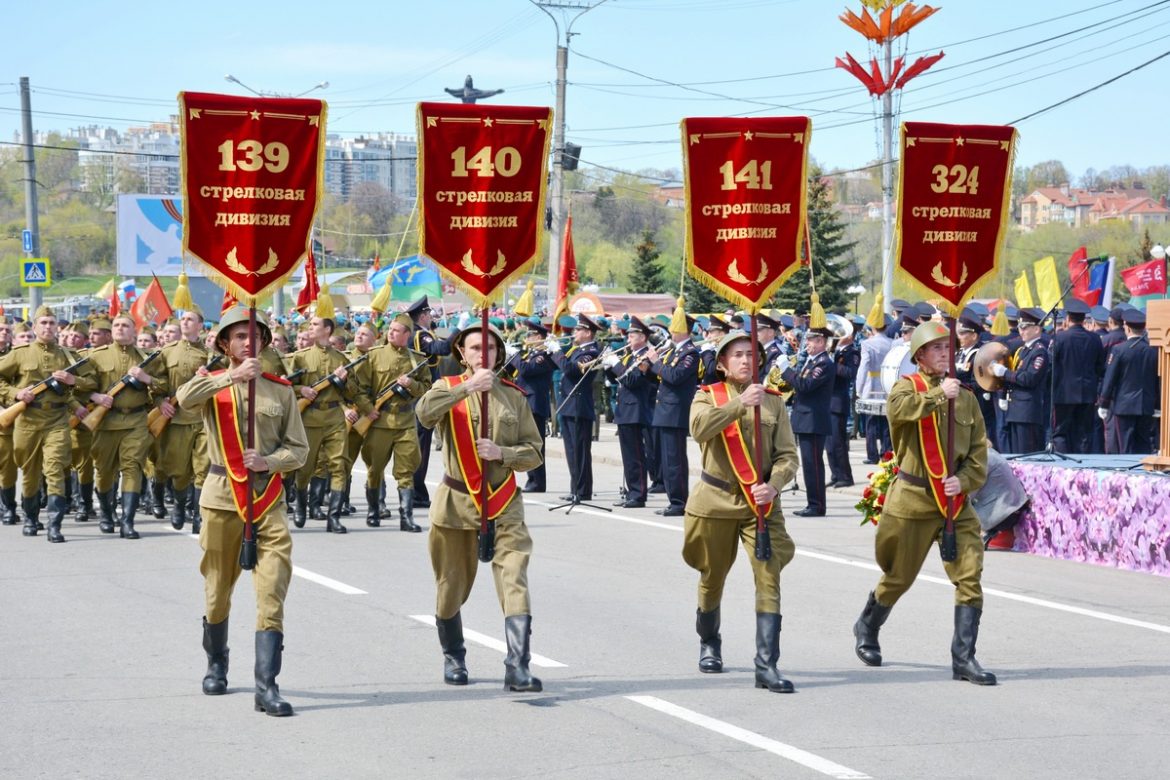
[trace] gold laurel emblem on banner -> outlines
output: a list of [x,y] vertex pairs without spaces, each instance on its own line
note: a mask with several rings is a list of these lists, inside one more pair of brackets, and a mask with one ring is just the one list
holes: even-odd
[[765,259],[761,258],[761,268],[759,276],[754,280],[749,279],[740,272],[737,266],[738,258],[734,258],[727,270],[728,278],[737,283],[748,285],[758,285],[766,279],[768,274],[768,266]]
[[953,282],[943,274],[941,261],[932,269],[932,279],[936,282],[942,285],[953,288],[961,286],[966,280],[968,276],[968,271],[966,263],[963,264],[960,278],[958,282]]
[[251,271],[244,266],[239,260],[237,256],[237,248],[233,247],[225,258],[226,266],[238,274],[256,276],[263,276],[275,270],[279,264],[279,260],[277,255],[271,247],[268,249],[268,259],[264,265],[257,271]]
[[461,264],[464,269],[477,276],[484,277],[489,277],[497,275],[505,270],[506,266],[506,259],[502,251],[497,250],[497,261],[494,267],[490,270],[485,272],[476,267],[472,259],[472,250],[470,249],[462,258]]

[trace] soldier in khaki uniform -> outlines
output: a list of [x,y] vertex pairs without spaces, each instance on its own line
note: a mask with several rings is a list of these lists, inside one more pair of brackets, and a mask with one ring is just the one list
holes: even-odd
[[[917,364],[924,391],[917,389],[914,377],[903,377],[894,385],[887,400],[887,412],[899,472],[888,493],[875,537],[875,557],[883,573],[854,627],[857,655],[866,665],[881,666],[882,657],[877,635],[896,602],[912,585],[934,541],[940,537],[945,517],[932,491],[920,433],[920,423],[933,417],[942,456],[945,460],[948,400],[954,399],[955,428],[954,455],[958,470],[940,483],[946,496],[967,496],[984,485],[987,475],[987,444],[985,427],[975,394],[963,389],[958,379],[948,376],[949,329],[939,322],[927,322],[917,326],[911,340],[910,353]],[[952,647],[953,678],[983,685],[995,685],[995,675],[982,669],[974,655],[982,609],[981,577],[983,562],[983,547],[978,517],[968,501],[964,501],[955,521],[957,557],[943,566],[955,589],[954,632]]]
[[[76,509],[75,522],[87,522],[93,515],[94,474],[92,456],[92,432],[82,425],[77,425],[71,432],[71,461]],[[89,325],[84,321],[79,320],[71,323],[65,328],[66,336],[65,347],[80,358],[88,354]]]
[[[349,362],[345,355],[328,344],[335,325],[331,319],[315,316],[311,321],[313,345],[288,357],[291,371],[306,370],[292,384],[298,396],[311,402],[301,415],[309,442],[309,457],[297,476],[298,493],[294,523],[302,528],[307,519],[308,495],[309,484],[320,464],[324,463],[328,472],[329,495],[326,531],[343,534],[347,531],[340,518],[344,498],[346,430],[343,404],[353,404],[359,414],[368,414],[372,407],[362,387],[360,374],[347,372],[344,366]],[[334,378],[322,391],[315,391],[313,386],[330,375]]]
[[[13,425],[6,428],[0,428],[0,525],[15,525],[18,521],[16,490],[18,471],[15,459],[13,439]],[[0,317],[0,358],[10,353],[13,348],[13,329],[6,317]]]
[[164,347],[160,356],[156,382],[152,390],[156,398],[162,399],[159,407],[160,413],[170,421],[158,439],[159,457],[156,465],[157,475],[152,487],[156,506],[163,506],[165,485],[169,479],[174,487],[174,502],[170,518],[172,527],[181,531],[190,513],[193,522],[192,532],[200,532],[200,518],[194,511],[200,497],[196,481],[201,484],[208,468],[207,439],[199,411],[178,408],[171,399],[180,387],[193,378],[199,370],[207,365],[210,357],[202,342],[203,316],[197,310],[187,310],[180,316],[180,339]]
[[[74,396],[75,392],[83,392],[87,386],[83,380],[64,370],[78,360],[75,355],[57,344],[57,321],[52,309],[42,306],[35,313],[34,324],[35,342],[11,350],[0,361],[0,402],[7,406],[23,400],[28,406],[15,422],[12,441],[15,461],[21,472],[21,505],[25,515],[23,535],[35,536],[38,530],[39,494],[43,475],[47,487],[49,518],[47,537],[50,542],[64,542],[61,525],[67,507],[64,486],[68,474],[70,457],[69,418],[72,413],[82,418],[86,412]],[[50,388],[34,397],[31,387],[48,379]]]
[[[477,571],[477,534],[481,517],[461,464],[452,422],[470,420],[471,430],[462,429],[462,435],[475,438],[474,445],[490,489],[512,490],[512,496],[494,519],[496,534],[492,572],[504,616],[507,647],[505,688],[520,691],[542,691],[542,682],[528,672],[531,617],[526,571],[533,544],[524,522],[524,508],[514,473],[530,470],[540,464],[540,435],[522,390],[494,375],[504,362],[506,344],[498,332],[491,328],[487,360],[494,368],[481,368],[481,329],[470,328],[460,333],[454,345],[467,368],[461,376],[441,378],[417,403],[416,412],[421,426],[436,429],[441,438],[445,473],[431,506],[429,548],[437,586],[436,623],[444,658],[444,681],[455,686],[468,684],[460,610],[470,594]],[[479,438],[480,392],[490,390],[488,438]],[[475,459],[465,452],[467,466],[475,468]]]
[[[710,673],[722,672],[720,606],[726,577],[737,555],[737,545],[742,544],[751,564],[756,590],[756,631],[755,686],[782,693],[791,693],[795,687],[777,669],[781,623],[780,573],[795,555],[795,546],[786,529],[778,493],[795,475],[798,465],[797,449],[782,396],[756,382],[757,366],[753,364],[750,336],[736,329],[722,339],[716,353],[716,366],[724,381],[706,385],[694,398],[689,419],[691,434],[701,449],[702,477],[689,497],[685,508],[683,558],[688,565],[700,572],[696,629],[700,637],[699,671]],[[757,524],[756,505],[764,506],[772,555],[766,562],[755,559]],[[762,469],[761,483],[741,482],[740,475],[754,474],[754,408],[760,408]],[[733,424],[734,436],[724,433]]]
[[[212,464],[200,498],[205,522],[199,537],[203,553],[199,568],[205,579],[206,614],[203,621],[203,644],[209,663],[202,685],[205,695],[218,695],[227,693],[228,629],[232,590],[241,573],[239,558],[245,524],[227,472],[251,471],[256,490],[263,490],[270,478],[280,483],[280,474],[295,471],[306,461],[308,444],[293,392],[286,379],[262,372],[262,362],[250,355],[248,311],[234,308],[223,317],[215,346],[230,357],[231,369],[197,376],[178,389],[177,400],[181,411],[199,411],[211,445],[207,450]],[[292,573],[291,553],[292,541],[281,496],[276,493],[271,505],[256,514],[254,527],[257,545],[257,559],[253,575],[257,607],[255,643],[255,708],[272,716],[292,715],[292,707],[281,697],[276,682],[282,664],[284,603]],[[235,450],[229,442],[245,440],[249,380],[255,380],[255,449]],[[231,400],[235,402],[237,430],[223,440],[219,419],[230,419]],[[258,319],[257,330],[262,343],[270,339],[269,327]],[[231,453],[225,463],[224,451]]]
[[421,532],[413,517],[413,476],[421,461],[414,409],[415,401],[423,395],[431,385],[429,369],[415,370],[427,357],[406,347],[410,340],[412,323],[408,316],[400,313],[390,324],[387,344],[370,349],[368,362],[361,368],[371,376],[368,383],[370,399],[375,400],[382,393],[392,391],[391,399],[383,404],[380,411],[371,411],[369,415],[373,422],[366,435],[361,451],[363,460],[367,466],[366,498],[368,504],[367,525],[374,527],[380,526],[380,500],[387,466],[393,456],[393,476],[397,484],[399,507],[400,531]]
[[[361,452],[363,437],[352,428],[359,418],[357,411],[352,407],[345,410],[348,432],[346,437],[345,464],[346,483],[344,490],[343,515],[350,516],[357,510],[351,503],[352,469]],[[353,339],[346,353],[347,360],[351,361],[369,352],[375,345],[378,335],[376,325],[367,321],[356,328]],[[369,389],[370,375],[367,362],[357,366],[356,371],[362,374],[362,386]],[[367,517],[367,525],[371,524]]]
[[[122,513],[119,534],[122,539],[138,539],[140,534],[133,528],[143,482],[143,468],[153,440],[147,428],[147,414],[152,405],[150,386],[155,379],[139,365],[148,355],[136,347],[135,321],[128,316],[120,315],[112,323],[113,343],[91,350],[89,367],[94,377],[97,389],[89,397],[90,401],[109,410],[94,432],[92,450],[94,454],[98,500],[102,515],[100,530],[104,533],[114,533],[114,511],[119,474],[121,475]],[[108,394],[123,377],[130,377],[125,387],[115,396]]]

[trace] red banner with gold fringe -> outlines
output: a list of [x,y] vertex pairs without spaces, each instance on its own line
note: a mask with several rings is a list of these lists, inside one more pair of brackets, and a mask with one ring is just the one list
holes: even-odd
[[687,270],[707,287],[754,314],[799,267],[807,203],[807,160],[812,122],[806,117],[766,117],[762,118],[687,118],[681,122],[685,179],[687,235]]
[[179,93],[182,146],[181,161],[183,196],[183,251],[201,261],[208,275],[244,305],[254,306],[259,298],[283,284],[305,258],[323,184],[326,107],[322,100],[246,97],[190,92]]
[[486,307],[509,283],[528,271],[539,256],[544,225],[546,181],[552,110],[544,107],[486,106],[472,104],[419,103],[418,110],[419,251],[434,260],[442,274],[468,293],[476,307]]
[[930,296],[940,298],[956,315],[982,284],[997,271],[1010,213],[1011,178],[1017,132],[1011,126],[957,125],[917,122],[903,123],[901,135],[901,172],[897,202],[896,267]]

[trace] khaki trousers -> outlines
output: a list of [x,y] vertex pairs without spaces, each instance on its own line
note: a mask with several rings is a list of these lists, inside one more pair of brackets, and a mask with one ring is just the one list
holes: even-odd
[[193,482],[201,486],[209,465],[206,433],[202,423],[176,425],[172,422],[165,429],[159,439],[159,453],[156,466],[157,478],[162,480],[171,479],[176,491],[184,490]]
[[[477,545],[477,531],[441,527],[432,522],[429,534],[428,546],[437,587],[436,616],[440,619],[449,619],[455,616],[469,597],[478,570]],[[532,541],[523,522],[512,522],[495,526],[495,554],[491,564],[497,594],[505,617],[531,614],[527,581],[527,568],[532,549]]]
[[64,479],[69,469],[71,453],[69,428],[67,424],[43,428],[22,425],[22,418],[17,418],[13,439],[15,461],[21,472],[21,495],[26,499],[35,496],[40,492],[42,474],[46,482],[48,495],[64,496]]
[[[256,631],[283,631],[283,617],[284,603],[292,573],[291,553],[292,543],[283,501],[279,501],[254,525],[257,543],[257,564],[252,572],[257,604]],[[199,568],[205,579],[206,618],[209,623],[220,623],[230,615],[232,591],[241,573],[239,558],[245,524],[235,511],[201,507],[203,522],[200,534],[200,545],[204,549]]]
[[371,489],[380,486],[384,478],[384,471],[393,456],[393,476],[399,489],[412,489],[414,472],[418,469],[421,463],[421,455],[416,427],[412,426],[406,429],[392,429],[372,427],[368,431],[361,455],[368,465],[367,487]]
[[[905,519],[894,516],[887,512],[882,514],[875,537],[875,558],[884,573],[874,591],[877,602],[891,608],[914,582],[934,542],[940,537],[944,522],[941,516],[936,520]],[[944,568],[955,589],[955,604],[982,608],[983,599],[981,577],[983,562],[983,547],[979,523],[973,512],[967,511],[955,522],[957,545],[956,561],[944,562]]]
[[768,530],[773,556],[767,561],[760,561],[755,558],[756,519],[753,515],[742,519],[716,519],[696,517],[688,513],[684,518],[683,558],[688,565],[700,572],[698,591],[698,608],[705,612],[709,612],[720,606],[726,578],[736,558],[738,547],[742,543],[752,568],[756,591],[756,613],[779,613],[781,601],[780,584],[780,571],[794,558],[795,546],[781,518],[768,521]]
[[346,460],[347,431],[343,424],[326,427],[305,427],[309,448],[308,457],[302,468],[298,470],[296,479],[298,491],[307,488],[313,476],[324,476],[330,478],[330,489],[336,491],[344,491],[347,471]]
[[92,450],[96,476],[96,490],[101,493],[111,490],[117,482],[117,476],[121,473],[121,492],[126,493],[141,493],[143,471],[153,440],[146,426],[146,415],[142,413],[141,424],[132,428],[111,431],[101,430],[94,432]]

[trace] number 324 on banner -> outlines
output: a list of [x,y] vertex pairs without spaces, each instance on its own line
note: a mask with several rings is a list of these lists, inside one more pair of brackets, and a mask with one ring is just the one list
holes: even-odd
[[321,100],[245,97],[197,93],[180,93],[184,209],[183,249],[203,264],[208,275],[247,306],[286,281],[306,255],[309,235],[322,190],[326,108]]

